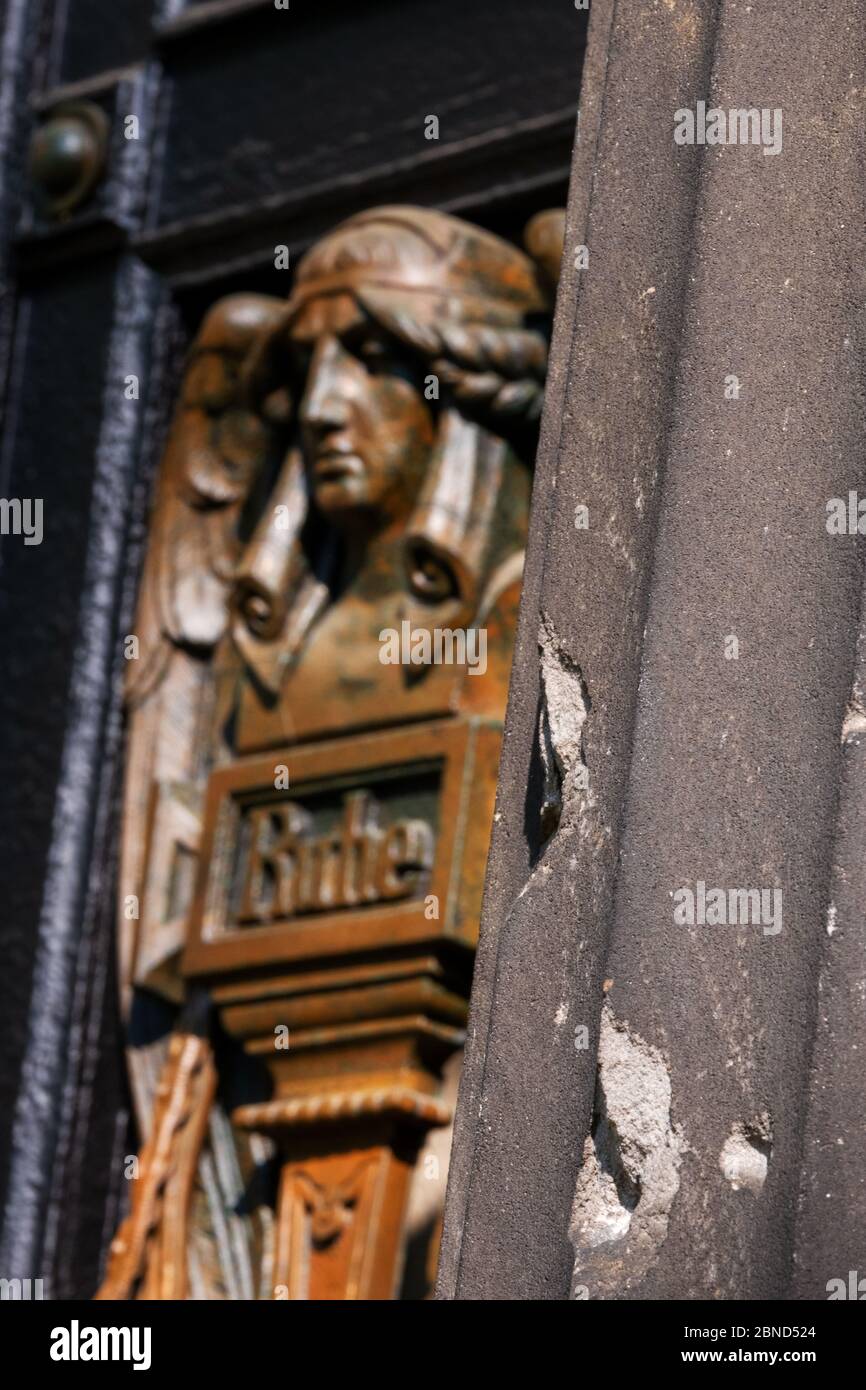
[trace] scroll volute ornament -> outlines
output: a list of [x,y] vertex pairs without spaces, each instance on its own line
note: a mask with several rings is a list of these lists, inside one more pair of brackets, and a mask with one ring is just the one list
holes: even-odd
[[[139,650],[128,684],[129,732],[121,893],[124,909],[121,932],[122,989],[130,1028],[130,1067],[145,1144],[131,1212],[117,1240],[103,1296],[305,1297],[393,1297],[406,1245],[405,1208],[424,1134],[450,1119],[439,1093],[443,1066],[462,1046],[517,608],[533,458],[546,364],[551,286],[534,261],[500,238],[443,213],[398,206],[375,209],[346,221],[304,257],[288,302],[240,294],[214,306],[193,346],[159,480],[136,626]],[[211,1105],[212,1049],[204,1036],[185,1052],[183,1022],[171,1041],[140,1042],[153,994],[180,1006],[191,991],[214,1004],[222,1038],[219,1094]],[[250,1185],[269,1154],[279,1170],[269,1201],[253,1201]],[[555,212],[533,230],[549,267],[562,222]],[[228,1274],[218,1234],[230,1214],[241,1267]],[[243,1055],[266,1065],[271,1097],[253,1094]],[[235,1192],[220,1190],[213,1172],[238,1174]],[[188,1250],[188,1269],[177,1272],[177,1249]],[[171,1204],[153,1198],[169,1182]]]

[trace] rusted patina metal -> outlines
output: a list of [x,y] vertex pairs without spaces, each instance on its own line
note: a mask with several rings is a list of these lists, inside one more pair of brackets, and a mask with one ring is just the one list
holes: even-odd
[[[138,1199],[121,1234],[103,1296],[350,1298],[395,1296],[407,1243],[406,1206],[424,1136],[450,1119],[440,1094],[443,1066],[462,1046],[519,592],[533,452],[546,363],[551,281],[529,256],[497,237],[441,212],[388,206],[352,218],[310,251],[287,302],[237,295],[214,306],[194,343],[161,475],[141,593],[129,687],[130,730],[122,873],[121,987],[130,1022],[130,1064],[142,1127],[151,1129],[153,1101],[184,1114],[183,1041],[137,1044],[143,1000],[155,993],[176,1004],[204,989],[219,1016],[218,1059],[244,1055],[265,1065],[270,1094],[244,1095],[225,1073],[205,1143],[180,1142],[163,1116],[142,1152],[139,1182],[152,1187],[158,1163],[188,1200],[185,1208]],[[530,238],[549,272],[562,217],[551,213]],[[267,1159],[275,1176],[269,1199],[250,1195]],[[233,1166],[244,1202],[232,1204],[218,1177]],[[177,1271],[180,1230],[188,1267]]]

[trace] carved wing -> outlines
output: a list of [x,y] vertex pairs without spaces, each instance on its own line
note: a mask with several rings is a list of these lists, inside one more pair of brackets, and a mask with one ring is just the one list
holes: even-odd
[[[257,295],[236,295],[218,302],[208,314],[192,346],[159,475],[132,641],[128,643],[126,694],[128,728],[121,855],[119,957],[121,997],[128,1030],[128,1066],[137,1118],[143,1141],[141,1183],[109,1273],[106,1296],[129,1296],[137,1274],[153,1265],[151,1199],[165,1205],[174,1189],[174,1206],[183,1216],[171,1229],[190,1233],[189,1276],[192,1297],[254,1297],[255,1244],[268,1236],[262,1220],[235,1215],[250,1167],[264,1158],[251,1140],[241,1152],[232,1141],[230,1126],[209,1085],[197,1100],[172,1073],[165,1018],[160,1029],[150,1030],[139,1017],[147,1001],[135,985],[177,1004],[183,996],[178,964],[195,877],[204,786],[214,753],[223,685],[214,670],[229,623],[230,601],[238,563],[253,521],[258,488],[267,489],[270,458],[277,447],[272,423],[287,403],[273,395],[260,412],[251,406],[250,351],[276,320],[282,301]],[[177,1098],[193,1107],[196,1125],[170,1123]],[[147,1040],[154,1030],[163,1034],[155,1043]]]
[[252,347],[276,320],[282,302],[258,295],[236,295],[221,301],[209,312],[192,347],[157,484],[156,498],[127,671],[128,740],[121,866],[120,976],[124,1012],[128,1015],[133,984],[141,984],[177,1002],[181,987],[174,968],[194,874],[200,799],[206,773],[208,735],[218,714],[211,660],[228,626],[230,588],[243,544],[243,515],[264,469],[272,441],[270,424],[248,404],[246,364]]

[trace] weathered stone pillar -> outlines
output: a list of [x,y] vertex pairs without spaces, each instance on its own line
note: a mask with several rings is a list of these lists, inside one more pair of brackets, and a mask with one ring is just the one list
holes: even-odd
[[[804,3],[594,3],[549,395],[534,500],[534,525],[512,688],[440,1271],[441,1297],[659,1298],[819,1297],[864,1246],[862,1163],[838,1156],[848,1145],[863,1159],[855,1051],[840,1052],[862,973],[864,918],[845,876],[862,855],[857,758],[849,746],[832,913],[830,881],[840,773],[840,733],[850,697],[863,566],[858,536],[829,534],[827,501],[866,487],[866,416],[863,398],[864,189],[861,128],[866,2],[843,0],[829,12]],[[767,113],[754,143],[676,144],[677,112],[690,108],[701,128],[701,102],[723,109],[732,142],[731,109]],[[792,1277],[813,1055],[812,1097],[799,1284]],[[815,1235],[831,1204],[848,1235]]]

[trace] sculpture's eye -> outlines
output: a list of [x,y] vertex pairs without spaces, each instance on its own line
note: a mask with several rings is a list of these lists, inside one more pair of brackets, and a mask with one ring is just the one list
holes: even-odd
[[356,355],[372,372],[386,371],[392,369],[396,363],[392,352],[381,338],[370,336],[360,339],[355,348]]
[[368,337],[361,340],[359,346],[359,355],[368,361],[378,361],[385,357],[386,353],[385,343],[380,339],[375,337]]
[[406,351],[401,351],[399,343],[385,336],[368,330],[360,333],[346,344],[371,375],[399,377],[415,384],[415,371]]
[[431,552],[419,546],[414,546],[410,552],[409,559],[409,577],[411,586],[417,596],[430,602],[443,602],[455,596],[457,592],[457,585],[453,572],[447,564]]

